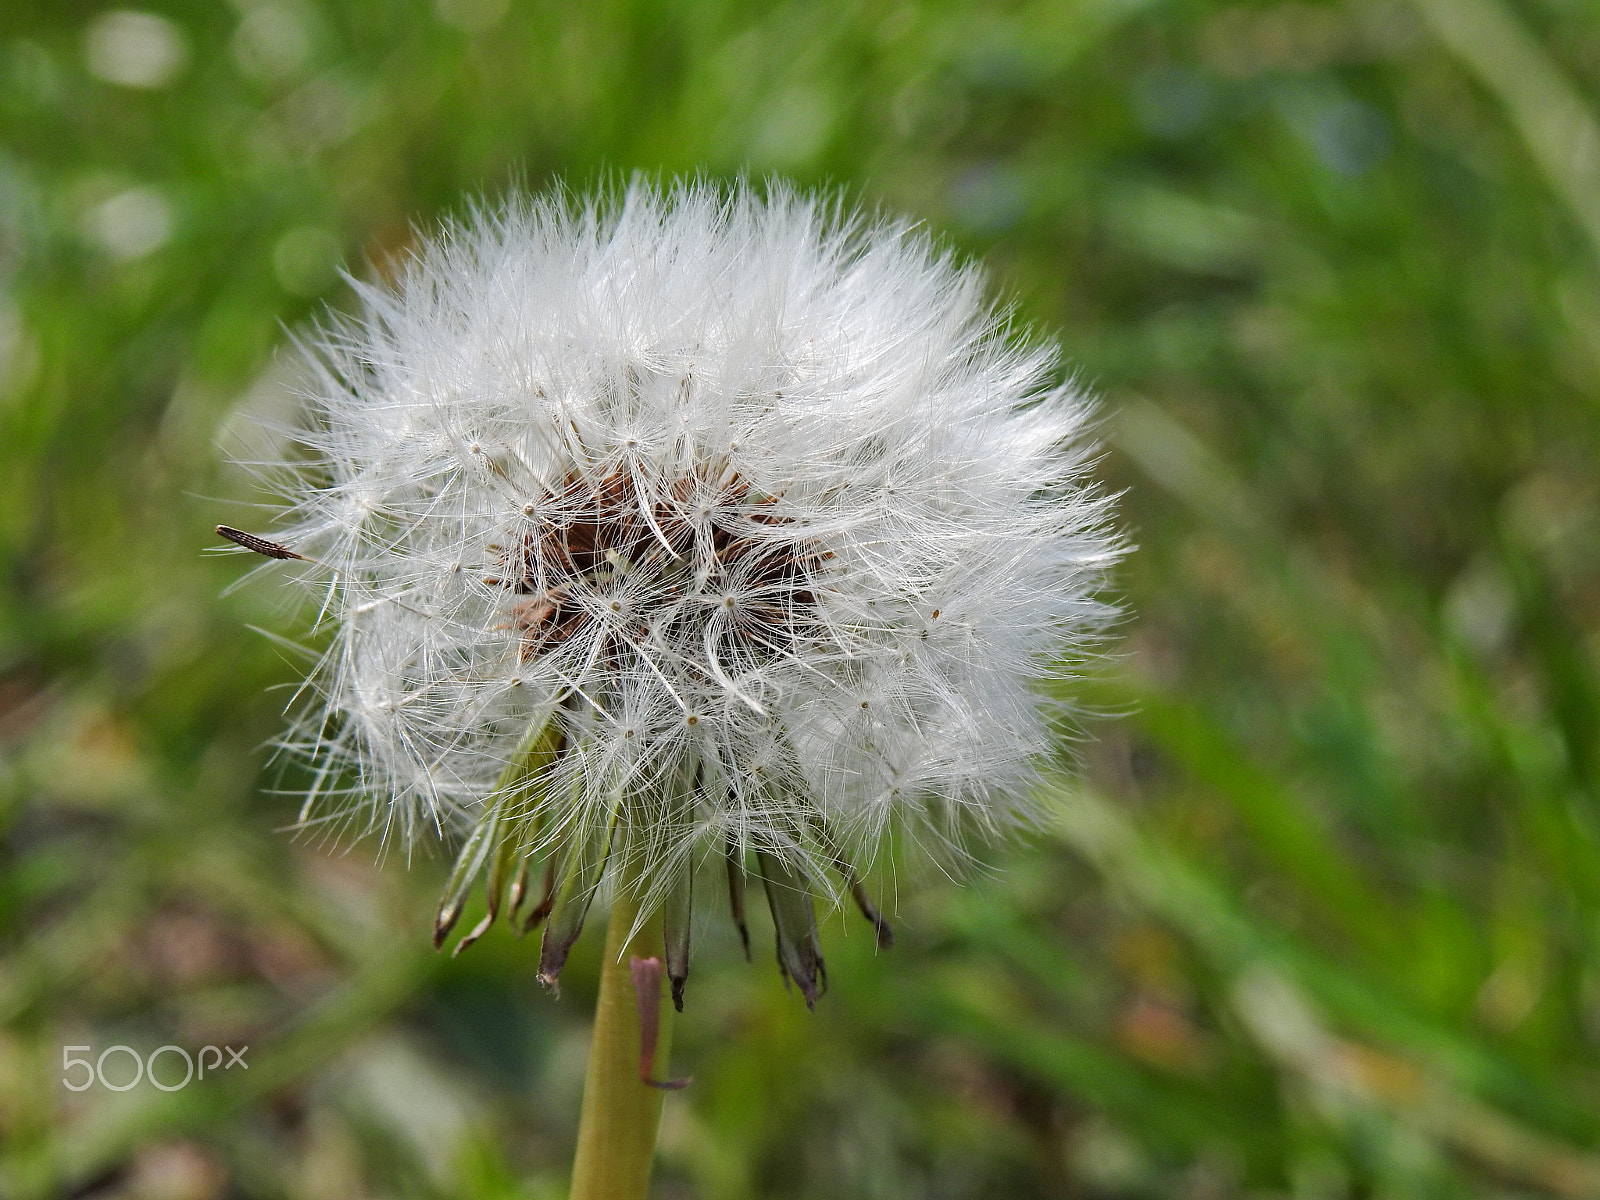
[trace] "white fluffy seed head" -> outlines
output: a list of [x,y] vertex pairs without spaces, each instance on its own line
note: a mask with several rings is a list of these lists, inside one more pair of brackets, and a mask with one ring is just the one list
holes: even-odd
[[474,213],[421,246],[390,287],[362,287],[362,315],[329,326],[314,343],[305,454],[288,473],[292,510],[279,538],[316,562],[306,570],[335,629],[292,743],[319,768],[307,821],[350,816],[407,842],[422,831],[470,828],[504,798],[497,782],[535,728],[557,721],[565,750],[527,804],[544,845],[622,820],[631,870],[652,890],[702,850],[731,845],[779,857],[819,882],[826,855],[807,832],[821,822],[855,862],[875,855],[891,836],[946,851],[1029,822],[1036,764],[1051,746],[1055,702],[1040,684],[1089,650],[1109,611],[1094,595],[1120,544],[1107,527],[1108,501],[1085,477],[1086,399],[1056,378],[1055,351],[1019,335],[985,297],[980,275],[904,224],[850,214],[835,203],[783,189],[633,186],[611,200],[521,199]]

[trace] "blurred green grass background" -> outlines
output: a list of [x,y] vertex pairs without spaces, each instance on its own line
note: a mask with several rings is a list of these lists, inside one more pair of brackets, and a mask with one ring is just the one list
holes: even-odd
[[[1600,18],[1589,0],[1059,0],[741,4],[720,0],[186,0],[131,14],[63,0],[8,0],[0,19],[0,1197],[559,1198],[572,1148],[599,937],[585,937],[560,1002],[537,991],[533,948],[498,931],[456,962],[425,949],[443,867],[296,842],[265,751],[300,663],[249,627],[300,629],[270,579],[225,595],[240,560],[202,558],[216,520],[250,526],[262,498],[225,457],[251,452],[251,417],[283,410],[285,330],[350,296],[337,268],[370,273],[467,196],[646,172],[778,173],[907,213],[974,255],[1105,399],[1103,470],[1139,546],[1116,580],[1128,610],[1117,658],[1083,687],[1094,709],[1078,778],[1055,785],[1053,829],[967,884],[904,883],[894,952],[838,920],[825,933],[835,987],[814,1017],[713,920],[704,929],[674,1062],[697,1081],[668,1101],[655,1193],[667,1197],[1600,1198],[1600,56]],[[172,1092],[64,1088],[62,1046],[249,1044],[248,1065]]]

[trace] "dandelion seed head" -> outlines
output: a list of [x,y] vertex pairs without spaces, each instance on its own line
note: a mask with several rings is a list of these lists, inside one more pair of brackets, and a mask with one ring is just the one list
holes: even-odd
[[736,845],[821,888],[836,858],[866,864],[894,838],[959,857],[970,838],[1000,836],[1035,820],[1031,789],[1062,706],[1042,684],[1091,652],[1111,612],[1096,595],[1121,546],[1108,526],[1109,502],[1086,475],[1088,401],[1059,375],[1055,350],[1016,330],[986,296],[981,275],[905,223],[852,214],[838,202],[785,190],[636,184],[612,199],[524,198],[476,210],[422,246],[391,286],[363,285],[360,315],[331,322],[315,340],[305,452],[286,476],[292,508],[278,537],[301,553],[333,634],[290,742],[319,766],[320,807],[406,840],[432,829],[472,830],[505,808],[505,771],[542,728],[559,744],[539,789],[519,791],[515,813],[531,852],[620,827],[610,859],[656,901],[688,863]]

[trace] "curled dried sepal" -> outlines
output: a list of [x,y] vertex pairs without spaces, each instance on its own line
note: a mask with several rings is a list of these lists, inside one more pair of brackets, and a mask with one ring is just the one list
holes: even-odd
[[756,856],[758,869],[763,879],[776,934],[779,969],[800,989],[809,1010],[827,987],[825,964],[821,952],[813,900],[809,883],[802,874],[792,870],[774,855],[757,850]]
[[559,978],[572,946],[581,933],[587,912],[601,883],[616,835],[621,799],[620,792],[614,800],[609,819],[603,828],[578,835],[583,842],[570,857],[570,864],[555,896],[542,942],[538,981],[554,994],[559,995]]
[[864,884],[858,880],[849,881],[852,895],[863,916],[874,926],[878,949],[890,949],[894,943],[894,933],[891,925],[878,909],[867,894]]
[[878,949],[890,949],[894,943],[894,935],[891,925],[872,901],[859,874],[841,848],[825,818],[818,814],[812,818],[812,828],[822,848],[843,880],[862,914],[874,928]]
[[471,831],[459,855],[448,881],[435,918],[432,938],[434,949],[439,950],[461,916],[467,895],[476,880],[496,842],[500,820],[498,806]]
[[663,968],[661,960],[655,957],[629,956],[630,977],[635,990],[640,1024],[640,1052],[639,1073],[641,1082],[650,1087],[662,1090],[679,1090],[689,1085],[693,1078],[663,1081],[654,1079],[654,1062],[660,1027],[660,985]]
[[472,945],[491,928],[496,916],[496,906],[492,892],[490,898],[490,909],[480,921],[459,940],[452,950],[451,957],[459,956],[462,951]]
[[[515,928],[519,910],[527,895],[529,875],[527,859],[523,858],[519,864],[517,874],[511,885],[508,898],[507,921]],[[518,937],[523,932],[518,928]]]
[[565,736],[557,720],[547,719],[535,724],[500,776],[489,811],[468,836],[450,876],[435,918],[432,943],[437,951],[461,916],[467,895],[487,862],[489,866],[487,885],[488,913],[457,945],[452,954],[457,954],[480,938],[491,927],[507,897],[513,918],[526,890],[526,849],[532,838],[531,817],[523,815],[536,808],[538,794],[563,747]]
[[[470,834],[453,869],[434,923],[434,945],[438,949],[457,923],[474,882],[487,869],[488,902],[486,915],[455,945],[455,955],[476,942],[507,908],[513,924],[528,892],[528,852],[549,782],[568,742],[561,723],[554,715],[535,726],[501,776],[493,806]],[[574,826],[552,840],[545,857],[541,898],[518,927],[519,937],[547,920],[538,973],[539,982],[558,995],[560,975],[613,858],[641,794],[623,785],[615,787],[605,826]],[[811,883],[804,871],[780,853],[757,851],[757,862],[774,922],[777,957],[784,978],[797,984],[809,1009],[826,989],[826,971],[818,934]],[[675,1008],[682,1011],[690,958],[694,866],[686,859],[674,868],[659,899],[664,937],[664,967]],[[826,863],[836,870],[866,919],[874,926],[880,949],[893,945],[893,932],[821,814],[800,819]],[[748,962],[751,951],[746,913],[744,852],[731,836],[723,844],[731,911]],[[700,785],[698,768],[691,787],[686,769],[661,777],[663,807],[655,809],[654,819],[688,823]]]
[[745,910],[745,871],[742,852],[731,837],[727,843],[725,849],[731,915],[740,936],[744,956],[747,963],[751,961],[750,939]]
[[683,996],[689,969],[692,904],[692,863],[685,862],[679,868],[664,899],[662,911],[666,969],[671,985],[672,998],[675,1009],[681,1013],[683,1009]]
[[539,902],[529,913],[526,919],[517,931],[518,938],[524,936],[539,926],[550,914],[554,906],[560,865],[563,857],[560,845],[551,848],[545,862],[541,898]]
[[477,925],[458,941],[452,952],[452,958],[473,944],[491,928],[498,915],[502,899],[508,892],[507,882],[515,875],[519,876],[525,874],[524,844],[520,830],[522,822],[498,817],[494,824],[509,827],[495,830],[491,835],[498,839],[490,859],[487,886],[487,912]]

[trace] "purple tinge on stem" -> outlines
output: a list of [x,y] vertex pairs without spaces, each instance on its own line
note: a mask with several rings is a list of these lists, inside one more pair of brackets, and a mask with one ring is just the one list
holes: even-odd
[[678,1090],[687,1086],[693,1079],[687,1077],[679,1080],[660,1081],[653,1078],[655,1053],[658,1040],[660,1024],[661,983],[664,967],[661,958],[630,956],[629,965],[631,979],[636,993],[640,1025],[640,1078],[645,1085],[662,1090]]

